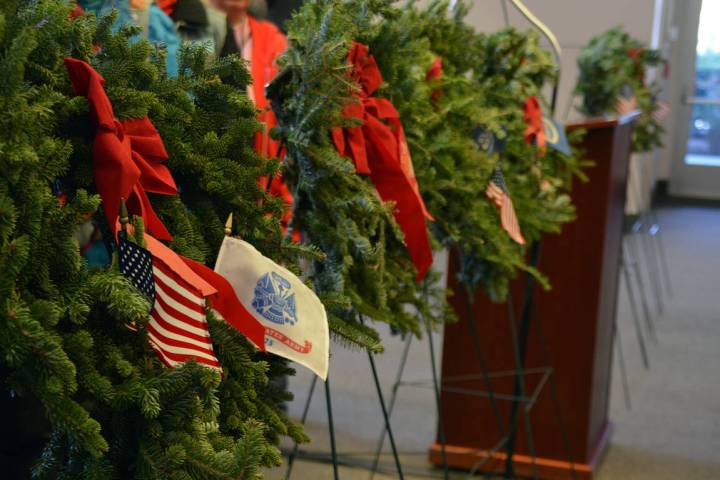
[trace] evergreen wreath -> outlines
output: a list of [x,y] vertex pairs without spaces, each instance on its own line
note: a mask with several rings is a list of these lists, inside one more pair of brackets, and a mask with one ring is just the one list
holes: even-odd
[[[411,3],[399,10],[386,6],[377,28],[361,28],[361,40],[371,46],[386,82],[381,92],[395,104],[401,113],[421,190],[429,210],[436,220],[429,225],[440,245],[457,250],[461,261],[460,282],[472,291],[481,286],[495,301],[505,300],[509,281],[521,270],[531,271],[547,288],[548,284],[542,274],[526,263],[525,249],[513,241],[500,225],[496,208],[485,195],[485,190],[494,169],[500,161],[523,233],[529,243],[545,234],[559,232],[562,224],[574,219],[574,208],[568,195],[574,177],[584,178],[581,169],[588,165],[576,149],[569,156],[549,148],[541,158],[536,148],[524,140],[523,101],[530,96],[541,96],[542,88],[555,78],[555,68],[549,53],[540,47],[538,34],[509,29],[490,35],[477,34],[464,20],[470,4],[458,1],[450,14],[448,0],[433,0],[424,10]],[[505,144],[505,152],[501,156],[478,147],[474,137],[478,127],[499,137]],[[442,62],[442,73],[438,78],[429,80],[427,73],[437,58]],[[582,133],[570,135],[570,144],[577,144]]]
[[[62,59],[69,56],[89,62],[106,78],[105,86],[119,120],[148,115],[159,131],[170,156],[169,166],[181,190],[178,196],[152,197],[154,207],[174,237],[171,247],[186,256],[212,264],[222,239],[225,217],[234,211],[239,233],[269,256],[297,270],[297,253],[314,255],[310,249],[284,242],[279,221],[281,202],[266,196],[255,180],[278,169],[278,163],[261,159],[253,152],[253,135],[259,128],[252,103],[243,95],[250,76],[237,57],[211,62],[201,47],[186,47],[181,54],[179,77],[171,79],[165,75],[163,53],[143,41],[127,41],[137,30],[131,26],[112,34],[112,15],[96,21],[92,14],[70,19],[72,6],[63,0],[5,1],[0,8],[0,47],[3,76],[0,86],[0,100],[4,114],[0,120],[0,266],[0,362],[5,396],[11,390],[23,406],[37,398],[49,422],[49,439],[33,474],[37,478],[118,478],[163,479],[260,478],[260,467],[280,464],[278,445],[281,434],[306,441],[300,427],[288,419],[279,406],[289,395],[270,384],[270,378],[291,372],[284,362],[268,362],[240,333],[208,313],[209,326],[224,377],[191,361],[171,370],[163,366],[149,346],[144,327],[148,320],[149,302],[112,266],[89,268],[80,254],[75,233],[90,215],[103,224],[92,176],[92,145],[94,129],[89,119],[87,99],[73,95]],[[61,202],[50,187],[61,182],[67,199]]]
[[317,292],[326,307],[331,331],[340,342],[377,351],[382,349],[377,332],[369,325],[362,322],[364,318],[388,323],[398,331],[420,333],[417,311],[430,313],[433,299],[444,293],[430,286],[431,278],[416,284],[416,272],[403,243],[403,235],[392,215],[393,204],[382,203],[371,180],[357,174],[352,162],[338,153],[331,139],[331,132],[336,127],[358,125],[355,121],[343,118],[342,109],[354,101],[353,93],[360,89],[349,76],[348,52],[353,41],[361,39],[364,31],[377,28],[377,22],[391,2],[380,0],[349,2],[334,0],[313,0],[305,3],[287,24],[289,49],[279,61],[285,70],[272,88],[279,124],[276,133],[287,147],[283,176],[290,186],[294,199],[292,228],[303,232],[312,244],[323,252],[325,258],[313,261],[311,274]]
[[647,69],[665,65],[659,50],[650,49],[640,41],[632,37],[620,27],[616,27],[598,36],[593,37],[577,58],[580,72],[575,92],[583,97],[579,111],[588,116],[601,116],[615,112],[616,104],[621,96],[627,97],[634,96],[641,114],[634,125],[633,136],[633,152],[646,152],[662,146],[662,137],[664,130],[655,114],[660,107],[657,101],[659,86],[655,84],[648,84],[645,78]]

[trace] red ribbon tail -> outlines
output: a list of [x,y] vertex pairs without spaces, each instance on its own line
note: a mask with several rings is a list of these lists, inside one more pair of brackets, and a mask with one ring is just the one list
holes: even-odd
[[221,275],[204,265],[184,257],[182,257],[186,264],[199,276],[216,289],[217,293],[208,297],[212,307],[221,314],[225,321],[249,339],[260,351],[265,351],[265,328],[243,305],[239,300],[231,284]]
[[397,219],[405,235],[405,240],[409,255],[417,270],[416,279],[418,283],[423,279],[429,270],[433,261],[433,256],[425,221],[420,210],[411,218],[406,217]]

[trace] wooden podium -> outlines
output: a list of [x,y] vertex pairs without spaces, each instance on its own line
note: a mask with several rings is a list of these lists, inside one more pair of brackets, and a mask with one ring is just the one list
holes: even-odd
[[[569,125],[568,130],[587,129],[582,147],[595,166],[588,169],[589,183],[576,182],[571,193],[577,209],[577,220],[564,226],[561,235],[547,235],[542,242],[539,267],[550,279],[552,290],[545,292],[538,287],[529,331],[525,368],[552,367],[552,379],[538,389],[542,374],[525,373],[526,392],[539,391],[539,395],[529,414],[538,476],[544,479],[573,479],[567,445],[563,440],[553,397],[555,392],[563,419],[577,479],[591,479],[609,438],[611,428],[607,418],[613,341],[613,327],[616,305],[627,175],[631,144],[632,116],[611,120],[590,120],[585,123]],[[491,451],[504,436],[488,397],[461,393],[457,389],[487,391],[478,375],[481,371],[469,333],[464,291],[457,283],[458,258],[451,256],[448,285],[456,293],[450,300],[459,318],[459,322],[445,327],[442,367],[443,385],[456,387],[442,392],[442,412],[445,429],[447,459],[451,467],[469,469],[485,458],[481,471],[504,471],[505,456],[504,447]],[[495,374],[516,369],[507,304],[493,304],[482,291],[474,299],[472,308],[492,386],[502,419],[502,429],[508,431],[514,376]],[[522,409],[518,418],[514,462],[516,475],[531,477],[533,470]],[[522,274],[512,285],[515,312],[519,322],[526,277]],[[440,443],[430,446],[430,461],[442,466]],[[542,328],[546,349],[542,348],[538,323]],[[459,381],[463,375],[474,379]]]

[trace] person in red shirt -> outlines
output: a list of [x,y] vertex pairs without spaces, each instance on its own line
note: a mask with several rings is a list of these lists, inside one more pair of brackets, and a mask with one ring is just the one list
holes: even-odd
[[[280,156],[279,143],[269,137],[269,130],[278,124],[268,101],[265,95],[265,86],[278,74],[277,57],[287,49],[287,41],[285,35],[271,22],[257,19],[249,13],[250,0],[210,0],[214,7],[226,13],[228,22],[226,38],[221,53],[224,56],[236,53],[248,62],[253,82],[248,88],[247,94],[255,103],[259,111],[258,118],[263,124],[264,130],[257,134],[255,140],[256,151],[264,157]],[[272,195],[283,198],[289,206],[283,217],[283,225],[287,228],[291,215],[292,196],[280,176],[272,180],[270,191]],[[259,181],[265,186],[268,180],[264,178]]]

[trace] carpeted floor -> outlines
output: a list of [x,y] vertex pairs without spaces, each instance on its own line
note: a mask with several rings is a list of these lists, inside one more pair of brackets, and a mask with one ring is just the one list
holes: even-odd
[[[659,211],[663,239],[672,275],[673,296],[664,295],[664,310],[659,314],[642,250],[639,257],[657,337],[654,342],[644,329],[651,368],[643,368],[624,285],[621,290],[618,320],[630,387],[631,409],[626,405],[616,358],[614,366],[610,413],[614,426],[611,443],[596,477],[600,480],[720,480],[720,307],[720,209],[693,207],[673,207]],[[331,387],[338,448],[349,461],[369,464],[383,425],[366,354],[337,347],[333,349]],[[397,442],[408,479],[439,477],[439,472],[427,468],[426,449],[436,435],[433,393],[427,388],[404,387],[399,390],[393,421]],[[307,429],[314,441],[302,449],[309,452],[327,452],[329,448],[326,407],[322,386],[319,382],[309,412]],[[388,398],[403,346],[402,342],[383,331],[387,350],[377,361],[383,389]],[[426,379],[430,373],[427,343],[413,342],[404,379]],[[292,479],[332,479],[332,469],[328,464],[303,458],[294,465]],[[297,399],[290,405],[290,414],[299,419],[312,378],[306,371],[299,369],[289,384]],[[380,465],[383,475],[375,475],[377,479],[397,478],[386,443]],[[342,480],[371,478],[365,469],[341,467]],[[267,472],[269,479],[284,478],[284,466]],[[640,248],[647,244],[641,238],[629,238]],[[442,347],[437,335],[434,339],[437,351]],[[455,472],[452,478],[464,478],[465,473]]]

